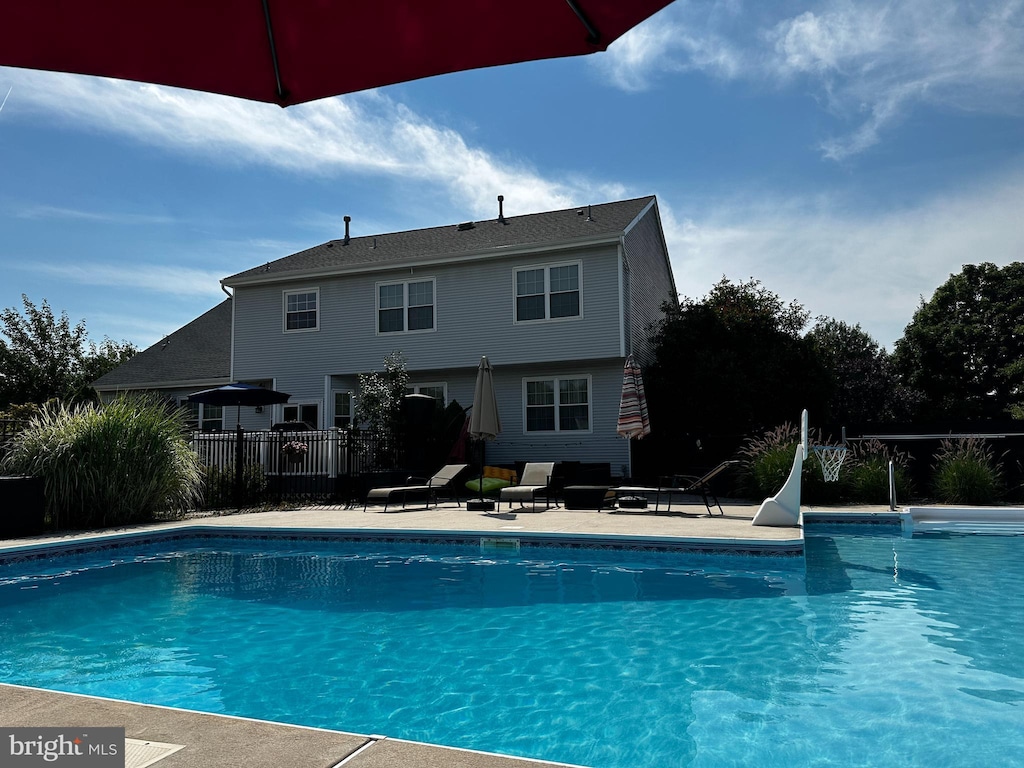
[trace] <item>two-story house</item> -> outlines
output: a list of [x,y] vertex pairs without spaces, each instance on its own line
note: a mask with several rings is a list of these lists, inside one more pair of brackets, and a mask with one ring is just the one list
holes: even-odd
[[[395,350],[404,353],[413,391],[471,405],[477,366],[483,354],[492,362],[503,431],[488,448],[489,462],[564,461],[608,462],[615,472],[628,472],[629,445],[615,433],[624,358],[632,352],[641,364],[650,360],[649,327],[660,319],[662,303],[677,296],[656,201],[654,196],[523,216],[502,216],[485,221],[354,238],[346,217],[345,236],[223,279],[230,292],[230,380],[259,382],[291,394],[290,403],[259,413],[242,408],[242,425],[248,429],[266,428],[278,421],[303,420],[320,429],[347,425],[354,417],[358,395],[358,373],[381,369],[384,357]],[[95,384],[105,397],[115,389],[138,388],[159,389],[177,398],[189,393],[132,380],[131,365],[145,371],[148,359],[184,348],[171,334],[162,350],[156,344]],[[233,428],[235,413],[208,409],[197,411],[197,420]]]

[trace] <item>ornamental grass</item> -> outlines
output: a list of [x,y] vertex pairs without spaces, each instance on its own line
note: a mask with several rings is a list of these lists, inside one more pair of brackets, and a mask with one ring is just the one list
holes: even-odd
[[200,504],[203,475],[199,460],[184,438],[186,414],[152,398],[124,397],[102,406],[86,405],[71,408],[61,405],[47,405],[13,441],[2,466],[3,473],[43,477],[48,523],[52,529],[80,529],[112,526],[151,520],[158,515],[179,516]]
[[942,440],[934,459],[932,481],[932,488],[939,503],[978,505],[992,504],[1000,500],[1005,490],[1001,462],[997,459],[991,446],[984,439],[971,437]]

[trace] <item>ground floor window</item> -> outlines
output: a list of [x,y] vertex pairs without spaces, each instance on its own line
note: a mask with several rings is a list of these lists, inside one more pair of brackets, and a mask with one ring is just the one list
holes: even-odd
[[525,432],[589,431],[591,422],[590,385],[590,376],[528,379],[524,379]]
[[182,399],[181,405],[187,412],[188,429],[209,432],[223,430],[223,406],[203,404]]
[[319,405],[316,403],[296,403],[283,405],[283,422],[303,422],[313,429],[319,428]]
[[411,384],[406,387],[405,394],[421,394],[430,396],[439,401],[440,405],[443,407],[447,404],[447,384],[444,382],[429,382],[431,383]]
[[352,425],[353,421],[353,395],[351,391],[333,391],[334,405],[333,426],[339,428],[346,428]]

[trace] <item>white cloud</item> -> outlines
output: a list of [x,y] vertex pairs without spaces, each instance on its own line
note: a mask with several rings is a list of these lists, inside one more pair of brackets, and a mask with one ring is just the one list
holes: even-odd
[[622,188],[577,178],[560,182],[547,179],[524,162],[497,158],[482,148],[470,146],[458,132],[436,124],[376,91],[329,99],[282,110],[278,107],[221,96],[125,81],[15,69],[0,69],[18,88],[17,113],[41,112],[74,125],[126,136],[135,141],[228,164],[257,164],[298,173],[331,176],[354,173],[429,183],[443,190],[452,202],[479,215],[494,216],[496,190],[517,201],[521,213],[564,207],[599,193],[614,197]]
[[793,6],[770,3],[700,3],[679,1],[618,40],[604,57],[593,61],[609,82],[627,91],[647,88],[662,73],[696,70],[717,78],[811,91],[842,126],[840,134],[823,142],[820,148],[825,157],[840,160],[869,149],[919,104],[992,114],[1024,115],[1024,1],[996,0],[967,4],[951,0],[857,0],[828,0],[788,16],[781,15]]
[[683,295],[700,298],[724,275],[736,282],[755,277],[786,300],[797,299],[815,315],[825,315],[860,325],[880,343],[891,349],[923,298],[927,298],[965,263],[988,261],[1001,265],[1024,259],[1024,235],[1019,218],[1024,206],[1024,171],[1017,169],[1001,178],[988,179],[958,193],[932,199],[914,209],[872,217],[844,211],[840,206],[821,206],[820,201],[736,202],[718,207],[713,214],[698,220],[678,217],[661,208],[678,288]]
[[736,77],[742,67],[742,54],[727,42],[711,32],[695,33],[683,24],[659,17],[639,26],[612,44],[604,56],[594,57],[594,64],[612,84],[626,91],[640,91],[650,89],[657,74],[671,72],[703,71],[726,79]]
[[220,289],[219,280],[226,275],[219,272],[184,267],[140,263],[129,266],[122,264],[80,263],[49,263],[32,262],[25,264],[12,266],[17,269],[59,278],[64,283],[84,285],[126,288],[183,297],[194,297],[207,296],[215,299],[223,294]]
[[157,224],[174,224],[175,220],[168,216],[145,214],[137,214],[114,211],[92,211],[72,209],[41,205],[30,205],[18,209],[14,214],[17,218],[41,220],[46,219],[68,219],[103,223],[148,225]]

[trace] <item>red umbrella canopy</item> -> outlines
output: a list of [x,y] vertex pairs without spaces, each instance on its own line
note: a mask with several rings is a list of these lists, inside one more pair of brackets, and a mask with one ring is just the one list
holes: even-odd
[[671,2],[667,0],[413,0],[364,2],[345,0],[0,0],[3,40],[0,46],[0,65],[88,74],[196,89],[288,106],[321,98],[456,71],[605,50],[612,41]]

